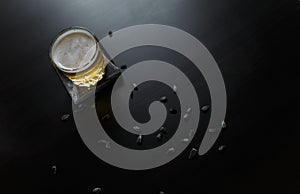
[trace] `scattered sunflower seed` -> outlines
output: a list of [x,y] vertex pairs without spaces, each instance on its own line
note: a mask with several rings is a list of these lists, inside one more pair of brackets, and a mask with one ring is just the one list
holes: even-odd
[[225,129],[227,126],[225,122],[226,121],[222,121],[222,129]]
[[210,107],[209,105],[205,105],[201,107],[201,111],[204,113],[209,112],[207,111],[211,108]]
[[177,91],[177,86],[175,84],[173,87],[173,92],[176,93]]
[[169,133],[168,132],[166,128],[162,126],[161,128],[160,126],[159,132],[165,134]]
[[57,168],[54,164],[54,166],[52,166],[53,174],[56,174],[57,172]]
[[69,119],[70,118],[70,114],[65,114],[61,116],[61,121],[65,121]]
[[221,145],[218,149],[218,151],[223,152],[224,152],[227,147],[226,145]]
[[186,111],[188,113],[190,113],[192,109],[190,106]]
[[97,143],[101,143],[105,144],[105,148],[109,149],[110,147],[110,142],[106,140],[98,140]]
[[110,115],[109,114],[105,114],[101,119],[102,121],[107,120],[109,120],[110,119]]
[[109,149],[110,147],[111,149],[110,142],[111,141],[107,141],[105,145],[105,148]]
[[156,137],[157,141],[161,141],[163,137],[163,134],[162,133],[158,133]]
[[189,154],[188,159],[192,159],[196,156],[197,150],[198,149],[192,148]]
[[209,127],[208,132],[213,133],[217,131],[218,130],[214,128],[210,128]]
[[165,103],[167,102],[167,98],[168,97],[164,96],[160,98],[160,102]]
[[138,126],[134,126],[133,129],[135,131],[140,132],[141,130],[142,129]]
[[98,194],[101,190],[101,188],[94,188],[92,192]]
[[191,129],[189,132],[189,138],[192,138],[193,134],[194,136],[195,130]]
[[177,114],[177,110],[173,108],[170,108],[170,113],[173,114]]
[[173,148],[169,148],[167,151],[167,154],[170,154],[175,153],[175,149],[172,147]]
[[137,91],[138,89],[138,88],[136,83],[133,83],[132,85],[134,90]]
[[143,139],[142,135],[139,135],[136,141],[138,145],[141,145],[142,143],[142,139]]
[[186,112],[183,117],[185,119],[187,119],[189,116],[188,112],[187,114]]
[[107,141],[105,140],[98,140],[97,143],[107,143]]
[[131,92],[130,97],[130,99],[133,99],[133,92]]
[[108,33],[109,37],[112,37],[113,33],[114,32],[110,31]]
[[189,142],[189,138],[185,138],[181,140],[181,141],[185,143]]
[[127,69],[127,65],[123,65],[119,68],[123,69]]

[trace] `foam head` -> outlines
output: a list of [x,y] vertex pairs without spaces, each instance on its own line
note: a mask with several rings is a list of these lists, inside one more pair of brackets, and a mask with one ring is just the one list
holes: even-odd
[[54,42],[51,49],[51,58],[58,68],[65,72],[70,73],[74,73],[82,71],[86,69],[93,64],[93,60],[96,58],[97,50],[97,41],[91,33],[86,30],[82,29],[69,29],[58,36]]

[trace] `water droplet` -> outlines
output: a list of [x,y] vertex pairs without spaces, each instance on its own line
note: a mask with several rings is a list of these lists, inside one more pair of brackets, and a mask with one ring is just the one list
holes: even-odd
[[209,108],[210,110],[210,105],[205,105],[201,107],[201,111],[204,113],[208,112]]
[[192,109],[190,106],[186,111],[188,113],[190,113]]
[[166,194],[162,191],[160,191],[159,194]]
[[109,37],[112,37],[113,33],[114,32],[110,31],[108,33]]
[[55,175],[57,172],[57,168],[54,164],[54,166],[52,166],[53,174]]
[[225,129],[227,126],[225,122],[226,121],[222,121],[222,129]]
[[119,68],[124,69],[128,68],[127,67],[127,65],[123,65]]
[[197,150],[198,149],[192,148],[189,154],[188,159],[192,159],[196,156]]
[[177,114],[177,110],[173,108],[170,108],[170,113],[173,114]]
[[185,119],[187,119],[189,116],[188,112],[187,114],[186,112],[183,117]]
[[164,96],[160,98],[160,102],[165,103],[167,102],[167,98],[168,97]]
[[65,114],[61,116],[61,121],[65,121],[69,119],[70,115],[71,114]]
[[169,133],[168,132],[167,130],[163,125],[161,128],[160,126],[159,132],[165,134]]
[[140,134],[137,139],[136,141],[138,145],[141,145],[142,143],[143,138],[141,134]]
[[101,119],[101,121],[108,120],[110,119],[110,115],[109,114],[105,114]]
[[101,189],[102,188],[94,188],[92,191],[92,192],[97,194],[100,193]]
[[169,148],[167,151],[167,154],[171,154],[175,153],[175,149],[172,147],[173,148]]
[[225,145],[221,145],[218,149],[218,151],[223,152],[226,150],[227,146]]
[[161,141],[163,137],[163,134],[162,133],[158,133],[156,137],[157,141]]

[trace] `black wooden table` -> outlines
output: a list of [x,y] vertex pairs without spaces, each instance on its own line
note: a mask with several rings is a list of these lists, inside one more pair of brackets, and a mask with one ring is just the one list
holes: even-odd
[[[149,1],[129,0],[46,1],[28,0],[5,0],[0,3],[1,66],[0,77],[1,88],[0,135],[0,193],[92,193],[93,188],[100,187],[104,193],[180,193],[300,193],[300,149],[298,116],[299,104],[299,82],[297,68],[299,64],[300,2],[296,0],[254,0],[250,1],[230,0],[226,1],[216,0],[153,0]],[[85,145],[78,134],[73,118],[62,123],[61,116],[72,112],[71,101],[51,65],[48,56],[48,49],[51,39],[63,28],[76,25],[88,27],[100,38],[106,36],[108,32],[134,25],[147,23],[165,24],[185,30],[200,40],[209,50],[216,60],[223,75],[226,86],[228,107],[226,116],[227,128],[223,131],[212,149],[205,155],[191,160],[187,159],[190,149],[196,146],[203,136],[201,130],[186,150],[175,160],[161,167],[145,171],[132,171],[119,169],[109,165],[98,159]],[[130,50],[118,56],[115,60],[117,66],[125,65],[129,66],[146,59],[163,59],[181,68],[189,77],[201,95],[200,102],[205,103],[210,99],[206,88],[202,88],[203,80],[199,74],[183,66],[187,61],[172,51],[160,48],[144,47]],[[158,96],[168,92],[163,86],[156,83],[146,83],[141,88],[138,94],[130,104],[133,116],[142,122],[147,120],[147,114],[137,114],[146,107],[140,100],[150,101],[156,96],[146,97],[157,88],[163,88],[154,93]],[[107,101],[111,88],[107,87],[99,98],[101,105],[109,105]],[[217,150],[223,144],[228,148],[223,152]],[[135,142],[128,141],[128,145],[135,147]],[[204,127],[209,118],[204,118]],[[54,165],[57,169],[56,175],[53,171]],[[169,103],[177,104],[175,99]]]

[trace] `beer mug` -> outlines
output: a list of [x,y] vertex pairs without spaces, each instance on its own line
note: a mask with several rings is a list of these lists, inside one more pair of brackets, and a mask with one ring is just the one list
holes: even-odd
[[99,42],[95,35],[87,29],[82,27],[72,27],[63,30],[55,37],[50,46],[49,55],[52,63],[56,66],[59,71],[62,71],[65,76],[72,81],[74,85],[82,87],[88,87],[94,86],[103,78],[105,71],[105,67],[107,63],[99,45]]

